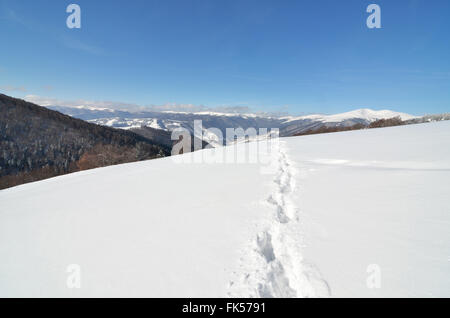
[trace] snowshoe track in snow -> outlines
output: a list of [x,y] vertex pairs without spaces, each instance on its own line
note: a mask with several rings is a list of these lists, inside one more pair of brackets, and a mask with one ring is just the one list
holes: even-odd
[[[299,209],[293,203],[292,197],[296,188],[294,176],[296,171],[288,159],[285,143],[280,141],[279,148],[273,155],[272,159],[276,164],[276,170],[273,182],[274,189],[267,199],[267,203],[273,208],[274,213],[266,228],[257,235],[255,244],[256,248],[248,254],[246,262],[250,263],[250,266],[242,265],[243,271],[240,275],[239,282],[230,282],[230,296],[247,297],[281,297],[285,298],[294,297],[326,297],[331,295],[330,289],[326,281],[322,279],[321,274],[315,266],[304,262],[301,254],[300,225]],[[236,288],[240,289],[236,292],[232,292]]]

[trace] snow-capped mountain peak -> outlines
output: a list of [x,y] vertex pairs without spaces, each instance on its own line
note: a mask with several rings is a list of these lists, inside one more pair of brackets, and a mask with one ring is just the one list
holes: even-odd
[[371,122],[382,119],[387,119],[397,117],[399,117],[403,120],[407,120],[416,118],[416,116],[404,113],[387,110],[374,110],[366,108],[361,108],[363,109],[359,109],[343,113],[331,115],[314,114],[296,117],[284,117],[286,123],[293,122],[299,120],[311,120],[318,121],[326,123],[333,123],[340,122],[352,119],[358,119],[366,121]]

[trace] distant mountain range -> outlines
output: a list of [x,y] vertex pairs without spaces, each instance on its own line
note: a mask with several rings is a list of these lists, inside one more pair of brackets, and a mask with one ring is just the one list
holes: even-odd
[[277,117],[252,114],[229,114],[209,112],[192,113],[182,112],[155,112],[151,111],[131,112],[108,109],[100,109],[81,107],[48,106],[48,108],[100,125],[124,129],[138,129],[142,127],[148,127],[159,130],[170,131],[179,127],[185,128],[194,133],[193,120],[202,120],[203,129],[218,128],[225,135],[226,128],[241,128],[246,129],[250,127],[257,128],[278,128],[281,136],[292,136],[325,128],[348,127],[356,125],[367,126],[374,121],[398,117],[403,121],[412,120],[420,118],[412,115],[386,110],[377,111],[369,109],[361,109],[345,113],[333,115],[323,115],[317,114],[294,117],[290,116]]

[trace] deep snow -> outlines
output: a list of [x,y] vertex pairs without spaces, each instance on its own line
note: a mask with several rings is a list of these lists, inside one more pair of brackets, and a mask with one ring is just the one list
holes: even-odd
[[[260,161],[271,159],[272,165],[248,163],[178,163],[187,158],[210,158],[215,150],[206,150],[180,156],[92,170],[59,177],[0,191],[0,296],[59,296],[66,297],[97,296],[210,297],[242,296],[246,297],[387,296],[450,296],[450,122],[435,123],[281,139],[279,146],[270,155],[260,150]],[[68,288],[67,279],[72,275],[66,271],[72,263],[81,269],[81,288]],[[366,282],[374,277],[373,268],[379,270],[376,288],[369,288]],[[229,154],[234,148],[226,147],[215,151]],[[250,144],[239,144],[240,152]]]

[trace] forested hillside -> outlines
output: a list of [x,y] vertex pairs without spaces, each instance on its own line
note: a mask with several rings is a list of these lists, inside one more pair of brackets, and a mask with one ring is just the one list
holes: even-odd
[[132,132],[92,124],[34,104],[0,94],[0,189],[59,175],[77,171],[110,165],[155,158],[170,155],[170,148],[166,145],[161,145]]

